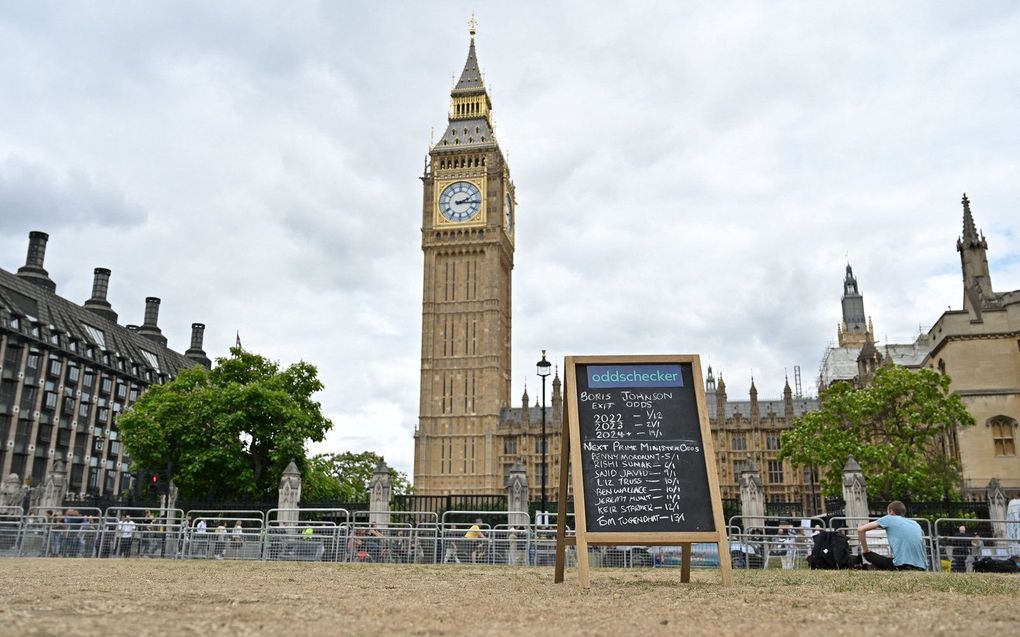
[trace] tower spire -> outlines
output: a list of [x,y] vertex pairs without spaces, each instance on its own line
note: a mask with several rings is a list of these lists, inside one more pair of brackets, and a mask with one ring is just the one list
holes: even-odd
[[475,39],[476,31],[473,16],[469,33],[470,33],[470,42],[468,55],[458,83],[454,87],[453,94],[464,93],[473,93],[484,90],[481,72],[478,64],[475,46]]
[[444,135],[432,146],[433,150],[443,149],[462,150],[466,147],[494,147],[496,143],[491,113],[492,106],[490,96],[485,86],[477,58],[475,42],[476,26],[473,15],[469,30],[470,38],[468,54],[461,73],[451,91],[450,109],[448,118],[449,124]]
[[964,192],[961,202],[964,210],[963,223],[963,235],[962,240],[972,246],[976,245],[984,237],[979,238],[973,218],[972,212],[971,212],[969,199]]
[[987,242],[983,234],[977,228],[971,211],[969,199],[964,192],[961,202],[963,206],[963,233],[957,242],[957,249],[960,254],[964,292],[963,306],[965,310],[973,310],[977,313],[976,318],[980,321],[980,310],[994,296],[987,259]]

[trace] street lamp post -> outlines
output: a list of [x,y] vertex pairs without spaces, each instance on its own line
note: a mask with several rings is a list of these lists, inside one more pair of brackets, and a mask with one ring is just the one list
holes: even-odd
[[547,481],[547,450],[546,427],[546,379],[550,374],[551,363],[546,360],[546,350],[542,350],[542,358],[537,364],[537,373],[542,380],[541,434],[542,457],[541,472],[541,510],[543,518],[547,509],[546,489]]

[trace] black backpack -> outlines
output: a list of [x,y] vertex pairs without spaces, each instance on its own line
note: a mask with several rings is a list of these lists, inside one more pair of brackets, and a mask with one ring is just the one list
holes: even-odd
[[973,568],[973,572],[994,573],[1018,573],[1018,565],[1011,559],[996,559],[989,557],[983,557],[974,561]]
[[820,531],[813,538],[813,548],[807,559],[811,569],[835,570],[842,569],[849,569],[852,565],[851,552],[848,540],[843,534],[833,531]]

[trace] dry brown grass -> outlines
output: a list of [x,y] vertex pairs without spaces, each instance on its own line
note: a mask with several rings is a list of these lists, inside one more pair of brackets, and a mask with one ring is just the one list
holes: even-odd
[[47,559],[0,559],[0,635],[147,635],[151,634],[242,635],[259,633],[297,635],[612,635],[819,635],[920,635],[961,634],[994,636],[1020,634],[1017,609],[1019,577],[997,575],[795,571],[735,572],[733,587],[720,587],[718,570],[694,571],[691,584],[681,585],[677,570],[593,570],[592,591],[580,591],[573,570],[564,584],[552,584],[552,569],[483,567],[259,562]]

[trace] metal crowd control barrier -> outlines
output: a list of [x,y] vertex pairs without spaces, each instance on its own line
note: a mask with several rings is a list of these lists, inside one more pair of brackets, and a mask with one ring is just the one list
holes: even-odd
[[[34,507],[25,515],[20,507],[0,507],[0,556],[133,557],[250,560],[299,560],[392,563],[457,563],[546,566],[555,563],[555,513],[548,524],[515,528],[506,523],[491,524],[493,518],[509,519],[509,513],[488,511],[449,511],[445,513],[406,511],[352,513],[345,509],[306,509],[258,511],[200,510],[185,514],[179,509],[116,507],[105,510],[81,507]],[[1003,558],[1020,555],[1020,521],[959,518],[940,518],[934,524],[923,518],[911,518],[920,524],[932,569],[951,567],[954,572],[971,571],[975,560],[984,557]],[[767,528],[744,533],[739,526],[742,516],[733,516],[726,528],[734,568],[803,568],[811,549],[813,528],[803,528],[800,517],[766,516]],[[606,567],[680,566],[682,559],[682,547],[590,546],[589,562]],[[693,566],[717,567],[720,561],[716,544],[700,543],[691,545]],[[852,546],[857,546],[856,527],[869,520],[832,517],[824,529],[845,532]],[[886,538],[869,539],[869,549],[889,555]],[[568,547],[568,566],[577,562],[572,547]],[[489,520],[472,530],[477,518]],[[385,514],[386,524],[371,523]],[[566,534],[574,534],[569,518]],[[993,531],[1008,537],[992,537]]]
[[19,545],[19,540],[23,524],[25,520],[23,510],[18,506],[4,506],[0,508],[0,556],[7,556],[12,557],[18,555]]
[[[433,563],[437,554],[439,517],[435,512],[403,511],[358,511],[353,513],[353,521],[346,549],[346,560],[356,562],[419,563]],[[372,518],[388,520],[386,524],[372,523]]]
[[32,507],[24,519],[19,536],[17,555],[23,557],[89,557],[93,555],[98,532],[97,521],[102,512],[98,509],[80,507]]
[[186,520],[190,520],[190,525],[185,531],[186,535],[180,553],[182,558],[191,559],[214,559],[218,560],[257,559],[261,558],[261,540],[265,526],[265,519],[262,511],[212,511],[197,510],[188,512]]
[[408,523],[392,523],[388,525],[376,525],[365,523],[356,523],[351,526],[351,531],[348,541],[346,555],[348,561],[361,562],[409,563],[412,555],[413,537],[414,528]]
[[415,527],[411,559],[413,563],[424,564],[438,563],[441,558],[441,539],[442,533],[438,514],[432,514],[435,515],[434,521],[420,523]]
[[743,517],[738,515],[730,518],[727,530],[732,565],[736,568],[774,568],[791,569],[808,567],[807,559],[813,546],[813,536],[814,528],[803,524],[806,519],[809,525],[817,519],[798,516],[765,516],[766,527],[756,527],[756,532],[741,532]]
[[445,511],[442,517],[442,563],[492,564],[494,556],[492,550],[492,526],[487,523],[477,524],[473,522],[453,522],[450,518],[458,518],[466,520],[474,520],[486,517],[509,518],[509,513],[504,511]]
[[[556,550],[556,537],[558,518],[558,511],[542,514],[547,524],[535,524],[529,531],[527,564],[534,566],[550,566],[555,564]],[[566,537],[575,537],[575,517],[573,513],[568,513],[566,517],[565,532]],[[565,560],[567,564],[576,565],[576,546],[568,546],[566,549]]]
[[262,551],[262,559],[271,560],[321,561],[339,561],[343,559],[349,532],[350,512],[345,509],[313,508],[315,509],[272,509],[267,514],[267,522]]
[[[940,518],[935,521],[935,553],[949,562],[951,571],[956,572],[972,572],[974,562],[985,557],[1004,559],[1015,556],[1020,556],[1020,540],[1010,538],[1011,535],[1020,536],[1020,521],[1003,519]],[[994,527],[1000,523],[1007,537],[992,537]]]
[[183,511],[176,509],[165,509],[133,507],[110,507],[101,520],[101,531],[96,549],[96,557],[131,557],[173,559],[178,557],[178,547],[183,528]]

